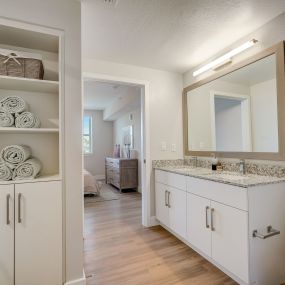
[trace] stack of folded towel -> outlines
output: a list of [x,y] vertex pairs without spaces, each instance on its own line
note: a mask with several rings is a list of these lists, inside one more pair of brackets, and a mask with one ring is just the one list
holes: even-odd
[[2,149],[0,153],[0,180],[8,181],[11,180],[19,180],[32,179],[36,178],[39,174],[42,166],[39,160],[31,157],[31,151],[30,147],[22,145],[11,145]]
[[9,96],[0,100],[0,127],[11,127],[15,126],[17,128],[36,128],[40,127],[40,121],[38,117],[34,114],[28,111],[28,104],[21,97],[15,96]]

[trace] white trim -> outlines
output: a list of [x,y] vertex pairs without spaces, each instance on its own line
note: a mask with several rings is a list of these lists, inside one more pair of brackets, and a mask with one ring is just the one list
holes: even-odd
[[97,180],[105,180],[105,175],[103,174],[97,174],[99,175],[94,175],[94,178]]
[[[150,188],[151,180],[150,180],[152,168],[151,168],[150,145],[150,84],[148,81],[140,80],[135,79],[96,73],[83,73],[82,78],[83,78],[82,85],[84,80],[88,79],[100,81],[112,82],[129,84],[134,85],[140,85],[144,88],[144,92],[141,97],[142,97],[142,118],[143,116],[142,125],[142,134],[143,132],[141,147],[142,152],[143,156],[141,160],[142,184],[142,222],[143,226],[147,227],[151,226],[151,222],[150,207],[151,199]],[[82,101],[83,99],[83,93],[82,94]],[[146,163],[143,162],[146,160]]]
[[151,216],[150,221],[150,227],[156,226],[161,224],[159,222],[156,218],[156,216]]
[[86,280],[85,276],[79,279],[74,280],[66,282],[66,283],[63,284],[68,285],[86,285]]

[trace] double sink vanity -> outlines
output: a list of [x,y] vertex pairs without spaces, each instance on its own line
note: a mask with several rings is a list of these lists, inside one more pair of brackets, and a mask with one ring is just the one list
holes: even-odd
[[[230,276],[240,284],[247,285],[279,285],[285,283],[285,110],[285,80],[284,43],[282,42],[233,65],[231,64],[212,73],[212,75],[184,88],[182,96],[183,100],[183,136],[185,162],[187,157],[197,157],[200,161],[199,165],[184,163],[170,163],[166,161],[160,164],[154,164],[155,180],[156,217],[160,224]],[[222,171],[212,171],[209,163],[211,155],[222,158]],[[239,172],[239,166],[224,162],[229,158],[246,160],[247,173]],[[270,165],[259,168],[255,162]],[[202,160],[208,158],[206,165]]]
[[156,217],[163,226],[235,280],[240,284],[247,284],[278,285],[285,281],[284,259],[285,243],[284,235],[285,231],[285,178],[270,177],[257,175],[244,175],[234,172],[217,172],[206,168],[183,166],[155,167]]

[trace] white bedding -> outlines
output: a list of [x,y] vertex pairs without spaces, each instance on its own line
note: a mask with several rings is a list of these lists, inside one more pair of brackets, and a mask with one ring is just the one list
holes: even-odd
[[84,178],[84,193],[94,193],[99,195],[100,194],[100,190],[102,186],[102,183],[97,181],[93,175],[85,169],[83,170]]

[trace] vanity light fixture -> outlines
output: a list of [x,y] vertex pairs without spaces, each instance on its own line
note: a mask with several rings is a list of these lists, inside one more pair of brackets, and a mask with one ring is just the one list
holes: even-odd
[[197,70],[193,72],[193,75],[194,77],[199,75],[209,70],[225,64],[226,63],[230,62],[232,57],[246,50],[251,47],[256,43],[259,42],[255,39],[253,39],[251,40],[246,42],[240,46],[230,51],[218,58],[203,66]]

